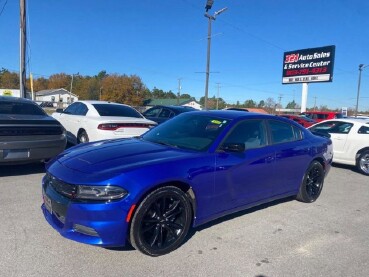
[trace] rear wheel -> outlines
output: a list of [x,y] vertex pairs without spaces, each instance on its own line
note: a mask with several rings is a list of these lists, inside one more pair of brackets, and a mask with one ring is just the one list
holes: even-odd
[[89,138],[86,132],[87,131],[82,130],[84,131],[80,131],[78,135],[77,142],[80,143],[85,143],[89,142]]
[[357,168],[361,173],[365,175],[369,175],[369,150],[367,150],[362,152],[357,160]]
[[179,247],[185,238],[189,230],[192,218],[192,211],[190,203],[185,193],[176,187],[164,187],[156,190],[149,194],[141,203],[138,207],[132,220],[130,231],[130,242],[134,248],[147,255],[154,256],[158,256],[166,254],[174,250]]
[[297,196],[297,200],[308,203],[314,202],[319,196],[323,187],[324,179],[324,170],[322,165],[317,161],[313,161],[309,166],[306,172],[298,194]]

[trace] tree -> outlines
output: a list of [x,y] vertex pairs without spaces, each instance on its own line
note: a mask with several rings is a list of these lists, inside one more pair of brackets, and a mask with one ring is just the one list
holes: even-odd
[[151,93],[153,98],[159,99],[164,98],[165,98],[165,94],[167,94],[163,91],[164,90],[158,89],[155,87],[154,87]]
[[2,68],[0,71],[0,87],[8,89],[19,89],[19,75],[16,73],[12,73],[6,69]]
[[244,107],[249,108],[255,108],[256,106],[256,105],[255,101],[254,101],[250,99],[248,101],[247,99],[244,103]]
[[55,74],[50,76],[49,78],[48,85],[48,89],[57,89],[62,88],[70,90],[71,82],[71,75],[68,75],[64,73],[58,73],[60,74]]
[[295,101],[294,100],[290,102],[286,105],[286,109],[295,109],[297,105]]
[[275,112],[276,102],[273,98],[267,98],[265,102],[265,104],[264,109],[269,113],[273,114]]
[[180,97],[182,99],[191,99],[192,98],[189,94],[185,93],[183,94],[181,94]]
[[146,88],[139,77],[135,75],[128,76],[126,75],[119,75],[116,74],[108,76],[102,80],[103,93],[102,94],[102,100],[111,101],[136,106],[142,105],[144,98],[144,92]]
[[265,104],[265,101],[263,100],[261,100],[257,106],[259,108],[264,108]]

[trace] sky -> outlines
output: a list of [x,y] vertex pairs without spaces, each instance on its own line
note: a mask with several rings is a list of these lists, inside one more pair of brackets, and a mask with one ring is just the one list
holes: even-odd
[[[93,76],[104,70],[109,74],[138,75],[149,89],[156,88],[177,93],[181,84],[180,92],[189,94],[198,100],[205,95],[208,19],[204,16],[206,0],[46,0],[27,0],[27,76],[31,72],[35,78],[44,77],[59,73]],[[209,90],[209,98],[218,95],[228,103],[242,103],[250,98],[257,102],[271,98],[285,106],[293,100],[301,106],[302,84],[282,85],[282,69],[284,52],[332,45],[336,46],[333,78],[332,82],[309,84],[307,108],[323,105],[333,109],[342,107],[355,108],[358,89],[359,64],[369,64],[369,0],[360,0],[214,0],[210,15],[225,7],[226,11],[218,15],[212,25]],[[0,0],[0,67],[19,73],[19,0]],[[369,66],[362,71],[359,104],[359,111],[369,111]]]

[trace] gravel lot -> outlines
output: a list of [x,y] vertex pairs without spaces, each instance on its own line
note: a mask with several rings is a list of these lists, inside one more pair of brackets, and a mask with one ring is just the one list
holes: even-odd
[[266,205],[215,221],[193,231],[186,242],[177,250],[167,255],[156,258],[147,257],[130,248],[112,250],[80,244],[63,238],[44,221],[40,207],[42,202],[40,181],[44,173],[43,165],[24,165],[22,166],[0,167],[0,216],[1,220],[0,225],[0,272],[1,276],[154,276],[316,276],[369,276],[369,177],[359,174],[348,167],[334,166],[326,180],[321,197],[314,204],[305,204],[289,199]]

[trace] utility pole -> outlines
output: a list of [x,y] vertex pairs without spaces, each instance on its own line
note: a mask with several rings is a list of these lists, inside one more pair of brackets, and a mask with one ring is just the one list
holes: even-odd
[[314,100],[314,112],[316,109],[316,101],[317,97],[315,95]]
[[278,98],[278,103],[279,109],[278,114],[280,114],[281,105],[281,101],[283,97],[283,94],[280,94]]
[[212,7],[213,1],[209,0],[207,2],[206,9],[206,13],[204,16],[208,18],[208,32],[207,41],[208,39],[207,48],[207,56],[206,73],[205,92],[204,105],[204,109],[207,110],[208,94],[209,79],[210,71],[210,59],[211,39],[211,28],[212,20],[215,20],[217,16],[226,10],[228,8],[224,8],[216,12],[215,12],[213,16],[208,14],[208,10]]
[[20,97],[22,98],[26,98],[26,71],[25,67],[26,51],[26,8],[25,10],[26,4],[26,0],[20,0],[20,71],[19,75],[20,85]]
[[181,78],[179,78],[178,81],[178,86],[177,101],[177,105],[179,105],[179,101],[181,93]]
[[359,100],[360,96],[360,92],[361,78],[362,71],[365,67],[369,66],[369,65],[359,64],[359,75],[358,84],[357,95],[355,111],[355,117],[357,117],[358,113]]
[[220,87],[220,83],[217,83],[217,97],[216,106],[216,110],[220,109],[219,108],[219,95]]
[[[74,74],[72,74],[71,82],[69,94],[69,101],[68,99],[67,103],[70,104],[72,103],[71,99],[73,98],[71,98],[72,94],[71,96],[72,92],[73,84]],[[78,72],[77,74],[79,74]]]

